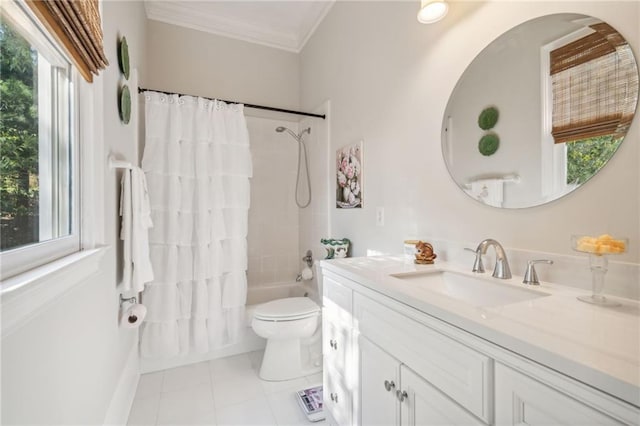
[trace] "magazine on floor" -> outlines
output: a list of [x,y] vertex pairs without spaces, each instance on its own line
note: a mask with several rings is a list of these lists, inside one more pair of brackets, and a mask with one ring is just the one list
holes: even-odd
[[321,385],[301,390],[296,392],[296,397],[303,411],[308,419],[313,422],[324,420],[325,416],[323,412],[323,389],[322,385]]

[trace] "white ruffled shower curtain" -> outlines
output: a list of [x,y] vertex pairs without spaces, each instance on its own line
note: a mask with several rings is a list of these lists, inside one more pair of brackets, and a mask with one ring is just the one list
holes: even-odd
[[249,178],[253,175],[248,133],[242,106],[192,97],[145,92],[145,117],[146,139],[142,167],[146,174],[154,226],[150,231],[150,252],[155,279],[146,285],[142,300],[149,310],[141,332],[140,350],[143,357],[166,357],[206,352],[236,342],[244,331],[244,307],[246,302],[247,234],[250,197]]

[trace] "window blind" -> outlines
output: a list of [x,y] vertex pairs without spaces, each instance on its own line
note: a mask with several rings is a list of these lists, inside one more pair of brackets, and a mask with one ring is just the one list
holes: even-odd
[[552,134],[556,143],[570,142],[603,135],[624,136],[632,120],[638,96],[638,74],[635,60],[629,45],[619,33],[606,23],[598,23],[591,26],[593,33],[550,52],[550,69],[553,97],[552,126]]
[[89,82],[93,82],[93,75],[97,75],[101,69],[105,68],[108,64],[103,46],[103,37],[99,7],[99,0],[26,0],[29,7],[52,35],[62,45],[85,80]]

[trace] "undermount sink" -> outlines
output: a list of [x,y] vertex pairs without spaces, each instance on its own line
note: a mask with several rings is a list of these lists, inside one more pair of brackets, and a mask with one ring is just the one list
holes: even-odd
[[391,276],[433,292],[439,293],[470,304],[474,306],[487,307],[504,305],[526,301],[548,296],[550,294],[526,288],[521,288],[505,283],[501,283],[492,278],[475,277],[447,271],[423,271],[391,274]]

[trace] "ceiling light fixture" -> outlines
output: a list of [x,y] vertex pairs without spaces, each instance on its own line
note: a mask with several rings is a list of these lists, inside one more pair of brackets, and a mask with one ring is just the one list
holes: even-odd
[[431,0],[421,0],[421,8],[418,13],[417,18],[420,23],[428,24],[437,22],[446,16],[449,7],[446,1],[439,0],[435,1]]

